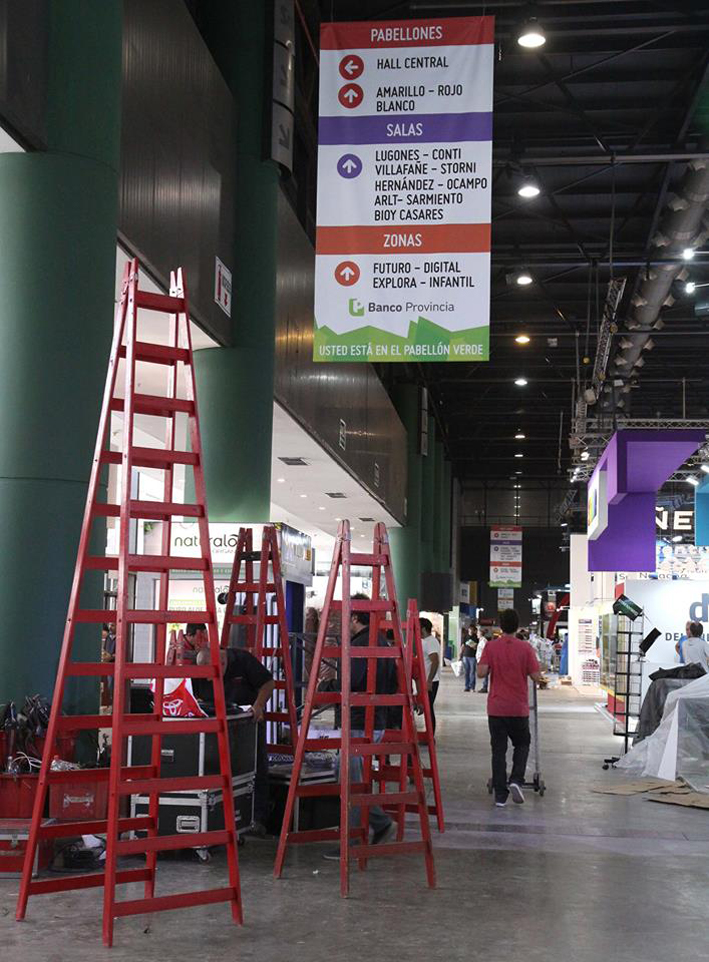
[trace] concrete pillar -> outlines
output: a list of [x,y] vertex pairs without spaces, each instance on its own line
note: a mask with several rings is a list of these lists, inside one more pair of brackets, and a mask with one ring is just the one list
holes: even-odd
[[422,458],[419,452],[419,387],[412,384],[401,384],[396,387],[393,394],[394,403],[407,432],[407,522],[404,527],[390,529],[390,541],[399,602],[403,615],[409,598],[418,598],[420,590],[421,560],[421,522]]
[[201,7],[200,28],[235,98],[237,121],[236,234],[234,255],[232,347],[197,351],[195,366],[198,387],[208,504],[211,521],[268,522],[270,511],[277,257],[277,208],[280,175],[276,163],[264,159],[265,96],[270,68],[272,36],[268,19],[270,5],[249,0],[215,0]]
[[[116,255],[122,25],[120,0],[50,0],[49,21],[46,151],[0,154],[0,488],[0,623],[4,628],[0,649],[0,702],[37,692],[51,696],[66,616],[111,340]],[[100,625],[77,629],[76,654],[96,661],[100,648]],[[82,602],[88,607],[101,607],[100,580],[88,578]]]

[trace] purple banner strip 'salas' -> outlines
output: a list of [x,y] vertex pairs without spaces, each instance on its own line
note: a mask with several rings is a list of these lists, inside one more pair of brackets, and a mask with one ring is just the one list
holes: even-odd
[[319,145],[336,145],[420,143],[482,141],[490,141],[492,137],[492,112],[472,112],[468,113],[346,117],[321,117],[319,123]]

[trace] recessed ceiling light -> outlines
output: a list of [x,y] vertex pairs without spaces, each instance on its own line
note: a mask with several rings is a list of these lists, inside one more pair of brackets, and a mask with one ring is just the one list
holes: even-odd
[[568,523],[566,522],[561,522],[560,526],[563,527],[567,527],[568,525]]
[[530,337],[525,334],[521,334],[515,337],[515,342],[519,344],[524,345],[530,343]]
[[302,498],[306,498],[308,497],[306,493],[301,493],[300,496]]
[[519,452],[517,453],[515,453],[514,457],[517,458],[523,458],[523,453]]
[[687,261],[692,260],[695,255],[695,249],[687,247],[683,250],[682,255],[683,259]]
[[533,180],[529,179],[522,183],[517,192],[519,196],[525,199],[531,199],[537,197],[540,193],[540,188]]
[[531,275],[528,271],[524,270],[517,275],[516,279],[516,283],[521,286],[527,286],[533,284],[533,279]]
[[529,49],[534,49],[543,46],[546,42],[544,30],[535,17],[529,17],[521,27],[517,35],[517,43],[524,48]]
[[526,438],[525,434],[520,432],[515,435],[515,439],[517,440],[521,440]]
[[326,509],[325,506],[319,506],[318,510],[323,511],[327,510]]
[[286,479],[284,478],[278,478],[277,481],[277,483],[285,483]]
[[685,285],[685,293],[690,294],[694,293],[696,289],[696,282],[688,281]]
[[523,471],[519,470],[514,473],[517,475],[521,475]]
[[526,378],[522,377],[519,377],[514,380],[515,385],[520,387],[527,386],[528,382]]

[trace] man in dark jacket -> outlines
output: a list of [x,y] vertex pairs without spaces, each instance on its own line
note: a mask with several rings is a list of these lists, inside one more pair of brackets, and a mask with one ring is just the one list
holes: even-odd
[[[386,843],[394,838],[397,829],[390,817],[378,806],[369,806],[369,825],[373,830],[372,844]],[[398,689],[394,660],[387,658],[377,658],[376,663],[376,694],[392,694]],[[352,611],[350,623],[350,647],[369,646],[370,613],[365,611]],[[355,692],[367,692],[368,658],[351,658],[350,691]],[[357,706],[350,709],[351,738],[362,738],[365,734],[366,708]],[[387,725],[387,706],[377,706],[374,710],[374,741],[380,741]],[[349,766],[350,783],[362,783],[364,776],[363,758],[358,755],[351,755]],[[360,827],[360,809],[353,805],[350,809],[350,829]],[[340,678],[321,682],[321,690],[340,691]],[[328,859],[339,859],[339,848],[326,853],[324,857]],[[387,645],[386,639],[380,635],[377,644],[382,647]],[[367,600],[365,595],[357,594],[351,600]],[[336,774],[339,780],[339,757]]]

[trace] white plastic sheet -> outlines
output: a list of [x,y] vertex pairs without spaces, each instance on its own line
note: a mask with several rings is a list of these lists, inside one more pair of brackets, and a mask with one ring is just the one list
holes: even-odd
[[617,763],[617,767],[633,775],[651,776],[671,780],[681,777],[703,789],[709,777],[709,674],[696,680],[668,695],[660,725],[654,733],[634,747]]

